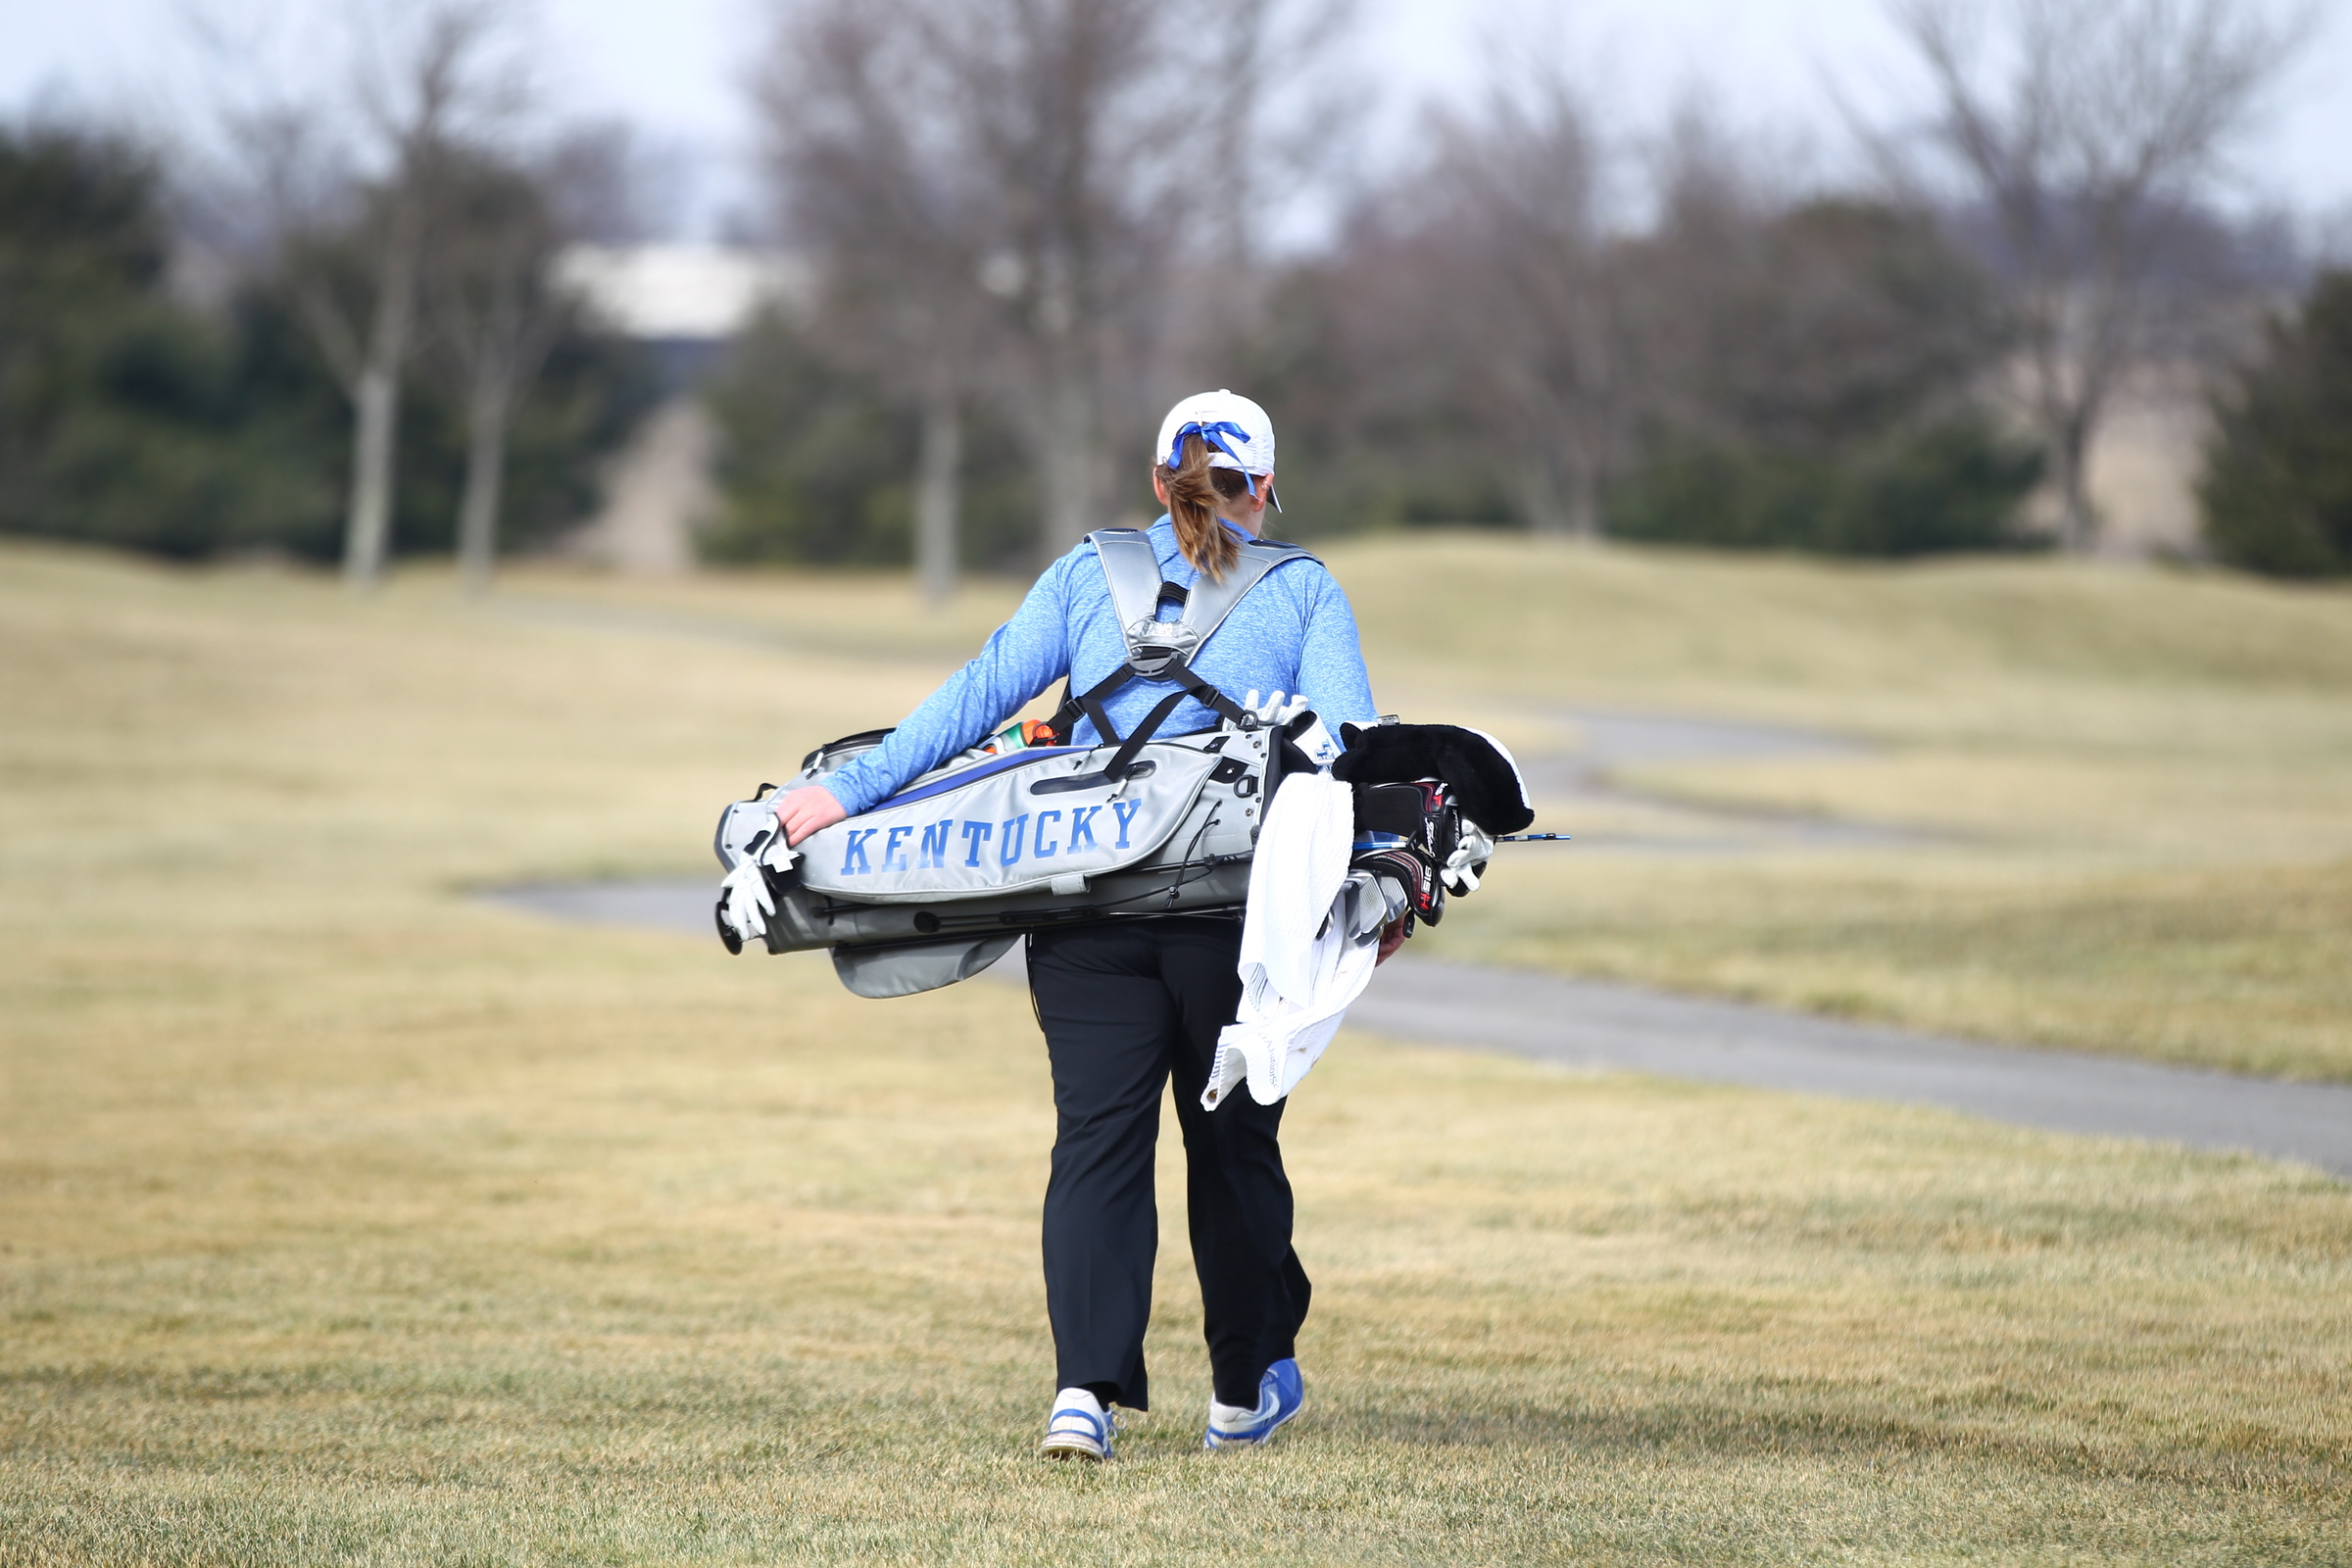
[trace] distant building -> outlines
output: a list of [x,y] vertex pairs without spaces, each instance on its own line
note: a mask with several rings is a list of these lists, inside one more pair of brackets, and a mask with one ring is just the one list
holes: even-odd
[[2196,486],[2211,423],[2206,388],[2210,367],[2177,361],[2134,368],[2120,385],[2091,444],[2087,460],[2087,489],[2101,520],[2100,554],[2118,559],[2193,558],[2203,553]]
[[732,341],[763,308],[805,309],[813,285],[807,267],[788,254],[715,245],[663,244],[640,246],[576,246],[557,259],[556,280],[579,296],[600,324],[646,344],[658,357],[666,395],[604,473],[604,507],[567,542],[569,551],[634,574],[673,574],[692,569],[696,535],[717,506],[711,470],[716,434],[698,392]]

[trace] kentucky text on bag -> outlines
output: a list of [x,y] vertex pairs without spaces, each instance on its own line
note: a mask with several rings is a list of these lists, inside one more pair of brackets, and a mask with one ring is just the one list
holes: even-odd
[[[995,838],[997,863],[1009,867],[1026,858],[1041,860],[1102,848],[1096,837],[1095,819],[1108,810],[1116,821],[1117,837],[1106,848],[1117,852],[1131,849],[1130,828],[1142,803],[1114,801],[1106,805],[1037,812],[1033,833],[1027,812],[999,823],[946,818],[922,827],[913,868],[947,868],[959,835],[965,851],[961,862],[965,868],[981,867]],[[887,828],[850,828],[840,875],[845,878],[908,868],[906,843],[917,830],[907,825]],[[876,837],[884,840],[878,852],[871,848]],[[868,857],[879,854],[878,867]],[[1061,839],[1065,814],[1067,839]]]

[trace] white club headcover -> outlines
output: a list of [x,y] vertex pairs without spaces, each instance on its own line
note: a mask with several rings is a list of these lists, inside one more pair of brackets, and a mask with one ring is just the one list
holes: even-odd
[[1328,768],[1341,755],[1342,749],[1317,714],[1293,740],[1318,768]]
[[[1287,694],[1276,690],[1263,704],[1255,687],[1247,691],[1244,707],[1268,727],[1280,727],[1309,710],[1309,699],[1303,694]],[[1295,738],[1295,742],[1317,768],[1327,768],[1341,754],[1341,748],[1318,716]]]

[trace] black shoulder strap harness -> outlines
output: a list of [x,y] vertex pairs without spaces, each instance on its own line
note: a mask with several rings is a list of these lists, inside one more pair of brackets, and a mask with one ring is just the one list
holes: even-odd
[[[1243,729],[1257,727],[1256,717],[1191,670],[1189,662],[1244,597],[1277,566],[1295,559],[1315,559],[1308,551],[1294,545],[1253,540],[1242,546],[1239,562],[1219,580],[1203,576],[1192,591],[1162,579],[1155,552],[1142,529],[1099,529],[1087,537],[1096,547],[1121,625],[1128,662],[1082,695],[1065,684],[1064,703],[1049,722],[1058,741],[1067,742],[1080,716],[1091,720],[1103,741],[1120,747],[1103,771],[1108,778],[1118,780],[1144,745],[1188,695]],[[1112,695],[1137,680],[1175,680],[1179,689],[1165,698],[1122,740],[1103,705]],[[1181,605],[1182,616],[1171,622],[1157,618],[1161,605]]]

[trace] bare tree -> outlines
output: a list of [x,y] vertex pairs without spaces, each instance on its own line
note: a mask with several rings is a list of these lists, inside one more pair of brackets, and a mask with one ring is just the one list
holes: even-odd
[[1580,95],[1555,72],[1539,71],[1517,80],[1497,80],[1476,110],[1429,115],[1422,139],[1429,154],[1362,204],[1337,251],[1331,289],[1352,387],[1344,398],[1354,419],[1426,470],[1442,453],[1471,457],[1532,532],[1550,537],[1597,538],[1603,530],[1604,490],[1631,433],[1640,355],[1632,341],[1620,232],[1611,232],[1608,213],[1618,161]]
[[510,427],[518,401],[552,346],[563,324],[563,304],[551,287],[549,271],[564,233],[545,187],[564,174],[560,157],[550,169],[535,170],[453,155],[437,179],[435,206],[441,235],[424,270],[424,318],[461,389],[466,417],[466,462],[458,531],[461,579],[469,595],[487,591],[494,567]]
[[[346,15],[352,40],[345,90],[330,100],[303,101],[248,92],[222,115],[230,154],[244,169],[250,241],[289,279],[302,319],[351,402],[354,433],[343,557],[346,580],[365,589],[377,581],[390,546],[402,382],[416,343],[420,274],[434,218],[437,183],[458,148],[482,137],[519,103],[519,88],[496,51],[507,17],[500,0],[432,0],[415,11],[357,5]],[[217,35],[213,42],[225,76],[245,66]],[[363,253],[357,270],[339,262],[354,239]]]
[[1431,211],[1444,243],[1458,252],[1458,266],[1434,308],[1457,334],[1456,353],[1468,354],[1473,389],[1509,437],[1512,487],[1533,532],[1591,540],[1603,531],[1602,493],[1630,419],[1628,358],[1616,257],[1603,222],[1608,155],[1591,119],[1565,81],[1548,76],[1516,93],[1497,88],[1481,122],[1441,120]]
[[975,175],[952,114],[943,113],[918,40],[921,15],[886,0],[808,6],[788,15],[774,67],[759,83],[770,164],[792,233],[819,254],[821,300],[814,330],[827,352],[868,373],[920,412],[921,437],[916,495],[916,576],[926,598],[936,603],[952,595],[956,574],[964,402],[978,389],[994,312],[987,262],[993,221],[986,183]]
[[2225,153],[2251,121],[2310,28],[2310,12],[2279,22],[2241,0],[1888,0],[1892,19],[1930,73],[1938,96],[1934,137],[1974,194],[1993,231],[2026,364],[2026,406],[2046,453],[2062,505],[2062,544],[2074,552],[2094,547],[2098,524],[2086,490],[2086,454],[2121,376],[2145,354],[2157,318],[2168,217],[2221,175]]
[[1145,417],[1185,263],[1253,221],[1250,153],[1234,139],[1250,134],[1280,0],[1208,0],[1181,9],[1147,0],[803,0],[788,5],[760,100],[795,236],[828,253],[827,270],[854,294],[895,296],[896,310],[843,315],[836,323],[865,329],[925,410],[923,534],[936,542],[951,507],[956,407],[977,389],[1003,393],[1027,439],[1038,482],[1041,551],[1055,554],[1102,519],[1111,472],[1105,433]]
[[1645,151],[1644,171],[1654,214],[1644,231],[1624,237],[1616,263],[1625,280],[1625,307],[1641,371],[1640,416],[1653,441],[1664,430],[1718,439],[1736,435],[1721,412],[1724,360],[1753,349],[1751,325],[1742,318],[1756,299],[1755,277],[1767,270],[1761,237],[1791,198],[1745,145],[1701,103],[1686,102]]
[[458,529],[461,580],[469,595],[487,592],[496,563],[511,426],[517,409],[575,308],[556,287],[553,270],[563,246],[575,240],[632,238],[642,233],[637,149],[625,125],[593,123],[575,127],[543,149],[524,155],[452,149],[443,161],[432,191],[437,239],[422,272],[423,319],[460,391],[466,413],[466,464]]
[[1052,556],[1101,521],[1110,476],[1104,425],[1139,379],[1190,197],[1182,148],[1205,148],[1200,108],[1216,94],[1170,18],[1181,14],[1186,31],[1211,35],[1245,0],[1217,0],[1189,13],[1140,0],[976,0],[938,10],[932,31],[942,55],[968,85],[961,107],[970,148],[998,213],[1010,333],[1041,497],[1040,555]]

